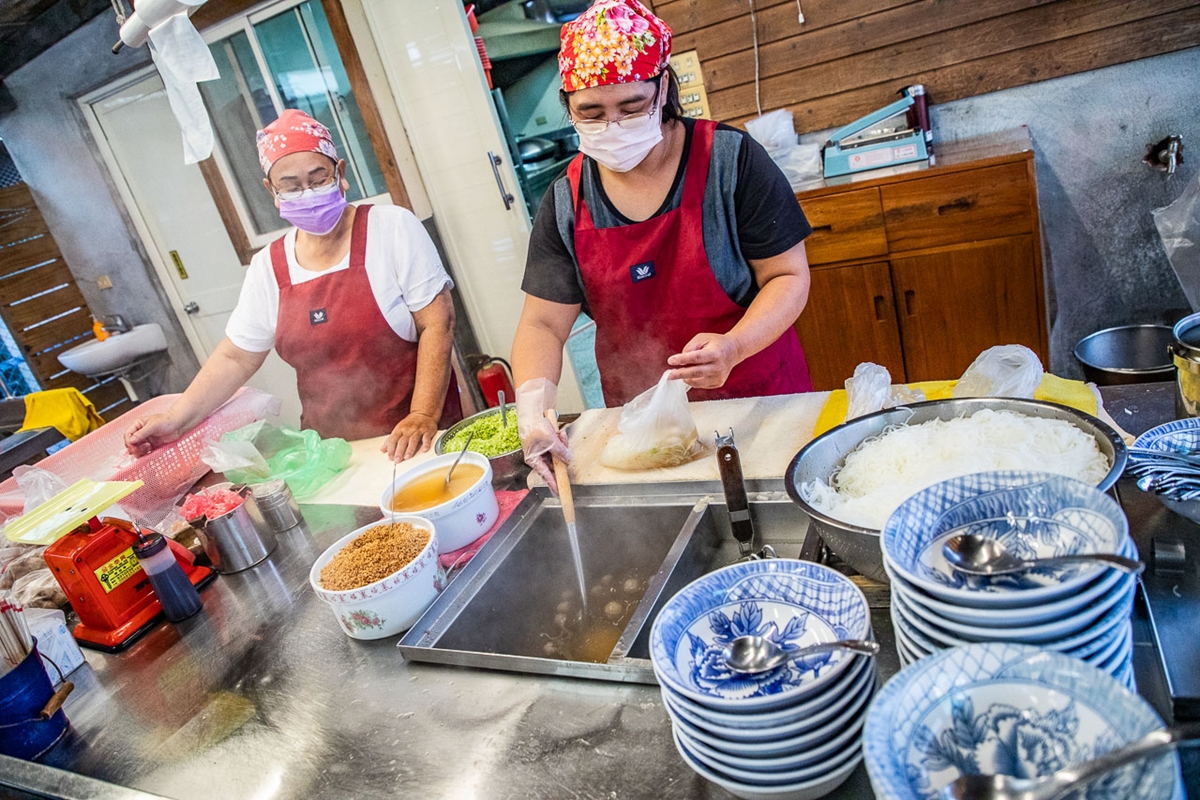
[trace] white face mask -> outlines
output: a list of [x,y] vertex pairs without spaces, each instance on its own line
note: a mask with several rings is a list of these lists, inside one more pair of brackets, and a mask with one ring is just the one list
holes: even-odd
[[634,128],[626,128],[611,122],[604,131],[597,133],[579,132],[580,151],[614,172],[627,172],[640,164],[663,138],[661,127],[661,108],[656,106],[645,123]]

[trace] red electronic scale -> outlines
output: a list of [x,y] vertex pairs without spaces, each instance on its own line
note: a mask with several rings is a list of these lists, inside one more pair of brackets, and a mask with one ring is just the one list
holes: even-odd
[[[13,542],[49,545],[43,556],[81,621],[72,632],[81,645],[110,652],[121,650],[157,623],[162,608],[131,546],[139,540],[132,523],[122,519],[97,517],[99,513],[143,485],[141,481],[97,483],[86,478],[5,527],[5,536]],[[170,539],[167,543],[192,584],[201,589],[217,577],[213,569],[194,565],[191,552]]]

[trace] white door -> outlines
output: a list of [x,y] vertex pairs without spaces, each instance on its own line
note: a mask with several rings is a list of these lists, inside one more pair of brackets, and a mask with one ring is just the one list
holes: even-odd
[[[224,336],[225,325],[237,301],[245,271],[233,247],[198,166],[185,165],[180,130],[172,113],[160,77],[154,73],[88,105],[92,126],[132,216],[198,359],[204,362]],[[294,371],[274,351],[248,384],[282,398],[284,422],[299,426],[300,408]]]

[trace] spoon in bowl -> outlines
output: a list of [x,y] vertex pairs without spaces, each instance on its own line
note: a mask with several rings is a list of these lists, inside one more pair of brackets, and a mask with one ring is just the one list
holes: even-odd
[[773,641],[763,636],[748,635],[735,638],[729,646],[724,649],[722,653],[725,665],[733,672],[751,674],[769,671],[793,660],[825,652],[845,650],[866,655],[875,655],[880,649],[878,644],[872,641],[856,640],[844,640],[814,644],[788,653]]
[[475,435],[475,431],[472,430],[469,434],[463,448],[449,469],[445,479],[445,484],[447,487],[450,483],[453,472],[460,462],[467,451]]
[[1115,769],[1173,748],[1177,743],[1200,738],[1200,723],[1189,723],[1156,730],[1122,747],[1083,763],[1035,779],[1023,779],[1005,775],[964,775],[944,787],[939,794],[941,800],[1059,800],[1093,780]]
[[943,546],[943,556],[952,569],[966,574],[980,576],[997,576],[1064,564],[1093,563],[1111,567],[1132,574],[1139,574],[1144,568],[1143,562],[1111,554],[1077,554],[1025,560],[1011,554],[1000,540],[975,534],[961,534],[948,539]]

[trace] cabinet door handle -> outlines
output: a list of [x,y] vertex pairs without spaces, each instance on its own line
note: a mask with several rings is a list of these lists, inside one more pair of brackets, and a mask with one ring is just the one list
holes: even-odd
[[885,321],[885,299],[883,295],[876,295],[874,298],[874,302],[875,314],[877,321]]
[[960,198],[938,207],[937,212],[940,216],[948,213],[969,210],[975,203],[974,198]]
[[515,197],[505,189],[499,169],[502,159],[491,151],[488,151],[488,156],[497,186],[505,206],[506,210],[511,210]]
[[914,308],[915,290],[906,290],[904,294],[906,315],[913,316],[915,315]]
[[834,227],[830,224],[826,224],[824,225],[812,226],[812,233],[831,233]]

